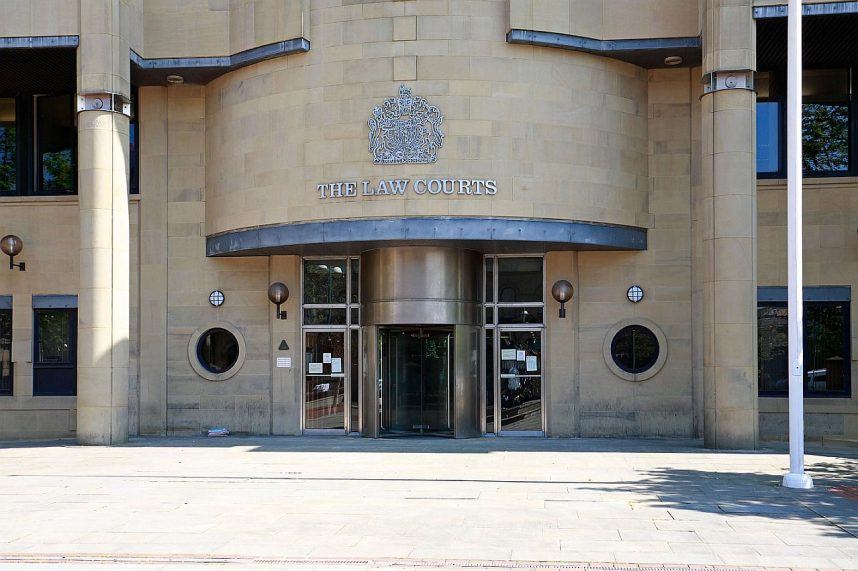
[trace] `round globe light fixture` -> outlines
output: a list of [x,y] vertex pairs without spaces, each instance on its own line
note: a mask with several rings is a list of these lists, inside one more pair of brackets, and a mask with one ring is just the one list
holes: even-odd
[[569,301],[572,297],[574,292],[574,288],[570,282],[566,280],[559,280],[554,283],[551,291],[553,299],[560,303],[559,318],[565,318],[566,316],[565,303]]

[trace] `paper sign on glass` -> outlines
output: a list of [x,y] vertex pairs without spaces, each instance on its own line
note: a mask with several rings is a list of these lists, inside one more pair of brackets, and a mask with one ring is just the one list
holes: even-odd
[[331,363],[331,372],[334,373],[342,373],[342,359],[340,358],[332,358]]
[[516,360],[516,349],[501,349],[501,360]]
[[519,361],[525,361],[526,359],[526,351],[522,350],[518,350],[516,356],[516,360]]
[[537,357],[532,355],[526,357],[526,372],[533,372],[537,371]]
[[323,353],[323,363],[331,363],[332,358],[332,354],[330,353]]
[[310,362],[312,363],[308,363],[308,374],[323,374],[323,363],[314,363]]

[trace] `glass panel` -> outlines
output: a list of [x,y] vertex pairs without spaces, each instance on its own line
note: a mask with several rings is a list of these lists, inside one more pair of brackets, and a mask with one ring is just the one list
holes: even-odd
[[2,310],[0,313],[0,395],[11,395],[13,386],[11,354],[12,330],[12,310]]
[[494,350],[494,330],[485,330],[486,347],[485,352],[485,373],[486,417],[486,433],[495,433],[494,422],[494,395],[495,391],[494,366],[495,359]]
[[756,127],[757,173],[774,173],[779,171],[780,165],[780,142],[781,138],[780,123],[780,106],[778,102],[758,102],[757,106]]
[[498,307],[498,324],[543,324],[543,307]]
[[129,125],[129,192],[132,194],[139,194],[139,147],[138,143],[139,129],[136,119],[132,119]]
[[381,432],[386,433],[449,433],[453,429],[451,403],[452,389],[450,372],[452,365],[453,334],[450,330],[407,328],[380,331],[379,356],[382,374]]
[[804,360],[805,368],[805,394],[811,395],[815,393],[836,393],[845,394],[848,390],[848,381],[851,363],[848,318],[848,303],[807,303],[804,310],[805,318]]
[[484,262],[485,264],[485,272],[484,276],[485,282],[485,303],[494,303],[494,258],[486,258]]
[[54,194],[73,194],[75,187],[75,166],[74,162],[75,128],[71,94],[57,96],[41,96],[36,98],[37,152],[39,187],[39,192]]
[[849,100],[849,69],[804,69],[803,74],[803,103],[841,103]]
[[347,304],[346,291],[346,260],[304,260],[304,304]]
[[346,308],[304,308],[304,325],[346,325]]
[[71,359],[70,342],[71,312],[64,310],[37,310],[36,314],[38,333],[36,344],[35,364],[49,364],[53,365],[66,364],[72,364]]
[[537,331],[500,331],[500,383],[501,431],[542,431],[541,382],[541,333]]
[[358,258],[350,259],[350,267],[351,281],[350,285],[351,291],[351,298],[350,302],[354,304],[360,303],[360,283],[359,274],[360,262]]
[[485,310],[485,324],[490,325],[494,324],[494,308],[492,307],[486,307]]
[[847,171],[849,167],[849,104],[803,104],[802,132],[803,142],[803,167],[805,171],[816,172]]
[[350,307],[350,325],[360,325],[360,307]]
[[498,303],[529,302],[543,302],[543,291],[542,258],[498,258]]
[[758,305],[758,363],[759,391],[763,393],[786,393],[788,388],[787,353],[788,334],[787,327],[787,308],[785,303],[775,305]]
[[239,345],[237,340],[231,332],[221,328],[214,328],[205,332],[200,338],[197,345],[197,353],[200,363],[204,368],[213,373],[219,374],[230,370],[238,360],[239,352]]
[[359,359],[360,355],[359,348],[359,330],[354,329],[350,331],[350,341],[351,345],[350,350],[351,355],[350,378],[350,431],[355,432],[360,431],[359,402],[359,387],[361,380],[359,373]]
[[[849,396],[851,391],[849,382],[851,361],[849,330],[849,304],[845,302],[804,302],[804,371],[805,375],[804,396],[822,395],[831,396]],[[758,358],[759,392],[768,396],[787,396],[789,379],[788,366],[788,315],[787,304],[783,302],[770,302],[758,304]]]
[[17,188],[17,162],[16,119],[15,98],[0,98],[0,193],[15,193]]
[[306,429],[345,429],[345,415],[344,332],[310,332],[305,333],[305,420],[304,425]]
[[617,366],[624,371],[633,374],[641,373],[648,370],[654,365],[658,358],[660,350],[658,340],[652,331],[642,325],[631,325],[620,330],[614,337],[611,344],[611,351],[612,357]]

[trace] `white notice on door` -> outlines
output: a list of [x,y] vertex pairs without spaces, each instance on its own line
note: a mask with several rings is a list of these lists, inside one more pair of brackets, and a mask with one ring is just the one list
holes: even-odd
[[308,371],[307,369],[308,374],[323,374],[323,363],[316,363],[310,362],[312,363],[308,363]]
[[332,354],[330,353],[323,353],[323,363],[331,363],[332,358]]
[[516,356],[516,360],[518,361],[522,361],[522,362],[526,360],[526,351],[522,350],[518,350]]
[[507,361],[508,360],[516,360],[516,349],[501,349],[501,360]]
[[537,365],[537,357],[532,355],[526,357],[526,372],[533,372],[537,371],[538,366]]
[[342,358],[332,358],[331,363],[331,372],[334,374],[338,373],[342,373]]

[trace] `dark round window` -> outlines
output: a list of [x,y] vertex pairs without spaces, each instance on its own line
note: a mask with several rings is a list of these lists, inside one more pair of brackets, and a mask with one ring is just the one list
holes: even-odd
[[611,356],[618,367],[629,374],[638,374],[646,371],[652,367],[658,359],[660,350],[657,337],[651,330],[641,325],[630,325],[617,332],[611,343]]
[[239,355],[239,342],[231,332],[221,328],[213,328],[202,334],[197,344],[197,354],[200,364],[211,373],[220,374],[230,370],[237,362]]

